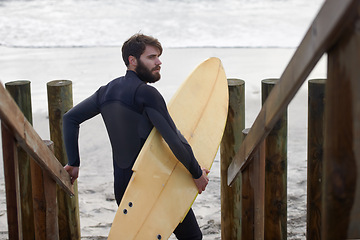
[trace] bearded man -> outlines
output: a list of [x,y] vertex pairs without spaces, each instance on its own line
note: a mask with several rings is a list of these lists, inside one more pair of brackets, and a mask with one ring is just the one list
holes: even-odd
[[[114,180],[114,191],[117,204],[119,205],[132,174],[132,167],[153,126],[159,131],[176,157],[190,172],[200,193],[204,191],[209,181],[207,175],[209,171],[200,167],[192,151],[191,147],[176,127],[167,109],[166,104],[162,96],[150,83],[154,83],[160,80],[161,62],[159,58],[163,50],[159,41],[153,37],[142,34],[135,34],[124,43],[122,49],[122,57],[127,68],[126,75],[110,81],[107,85],[100,87],[93,95],[81,102],[65,114],[63,120],[63,128],[65,145],[69,163],[64,167],[70,176],[72,184],[78,178],[80,161],[78,142],[79,128],[81,123],[99,114],[102,115],[111,143],[113,156]],[[202,239],[202,234],[191,208],[183,222],[178,225],[174,232],[177,238],[182,240],[189,239],[195,240]]]

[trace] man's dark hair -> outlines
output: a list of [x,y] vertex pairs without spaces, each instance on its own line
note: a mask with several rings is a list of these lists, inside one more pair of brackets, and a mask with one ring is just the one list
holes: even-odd
[[131,37],[123,44],[122,49],[122,55],[125,65],[128,66],[129,64],[129,59],[128,61],[129,56],[133,56],[137,59],[139,59],[142,53],[144,52],[147,45],[150,45],[159,49],[160,51],[160,56],[162,53],[162,47],[159,41],[151,36],[149,36],[142,34],[136,34]]

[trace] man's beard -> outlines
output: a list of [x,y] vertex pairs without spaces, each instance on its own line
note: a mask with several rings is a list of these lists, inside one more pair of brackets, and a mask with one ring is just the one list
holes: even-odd
[[138,59],[137,62],[138,63],[135,69],[136,72],[138,76],[142,81],[150,83],[154,83],[158,81],[159,80],[161,76],[159,72],[157,72],[154,74],[153,75],[152,71],[158,68],[160,68],[160,66],[158,66],[150,70],[146,67],[140,59]]

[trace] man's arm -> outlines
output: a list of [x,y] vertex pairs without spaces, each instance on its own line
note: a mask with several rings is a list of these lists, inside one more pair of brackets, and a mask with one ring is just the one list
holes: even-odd
[[66,171],[70,174],[72,183],[77,179],[79,171],[80,160],[78,140],[80,124],[85,121],[93,117],[99,113],[99,109],[97,105],[96,94],[94,94],[77,105],[71,109],[64,115],[63,120],[63,126],[64,142],[67,154],[68,160],[68,164],[64,167]]
[[155,127],[160,133],[174,154],[177,158],[189,171],[192,175],[194,179],[201,177],[202,173],[201,167],[199,165],[192,151],[191,147],[186,140],[176,128],[175,125],[171,126],[170,120],[164,116],[158,111],[154,109],[150,108],[146,108],[147,115]]
[[171,117],[168,112],[165,102],[159,92],[155,88],[148,86],[139,89],[138,93],[143,99],[145,107],[145,111],[149,119],[155,127],[160,133],[174,154],[177,158],[189,171],[193,177],[195,183],[198,189],[199,193],[205,190],[207,184],[209,180],[207,176],[209,171],[205,169],[201,169],[194,155],[190,145],[177,129]]

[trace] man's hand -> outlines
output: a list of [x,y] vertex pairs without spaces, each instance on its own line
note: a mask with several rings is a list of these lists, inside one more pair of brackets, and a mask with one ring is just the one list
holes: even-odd
[[207,175],[210,171],[204,168],[202,170],[202,176],[200,178],[196,179],[194,179],[194,181],[198,189],[199,194],[201,194],[205,189],[209,181],[208,177],[207,176]]
[[79,171],[79,167],[69,166],[70,165],[65,165],[64,168],[68,173],[70,175],[71,183],[72,185],[78,177]]

